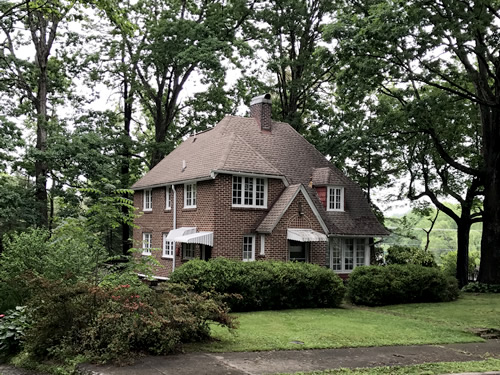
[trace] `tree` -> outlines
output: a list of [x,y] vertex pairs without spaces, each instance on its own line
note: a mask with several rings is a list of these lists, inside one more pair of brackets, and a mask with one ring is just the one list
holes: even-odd
[[329,104],[327,98],[331,90],[329,86],[333,80],[336,65],[334,56],[326,45],[322,43],[322,32],[327,19],[332,17],[336,7],[335,2],[323,0],[278,0],[266,2],[256,10],[256,18],[259,22],[249,37],[255,39],[255,51],[262,51],[266,57],[265,65],[272,80],[271,84],[263,83],[258,84],[278,93],[279,97],[279,106],[272,106],[279,109],[274,111],[274,118],[287,122],[299,132],[304,135],[312,123],[320,127],[328,122],[325,118],[328,112]]
[[[48,225],[48,206],[47,185],[48,167],[46,158],[48,130],[53,120],[49,114],[49,96],[60,88],[54,81],[61,78],[57,76],[58,64],[50,59],[60,25],[66,18],[75,4],[71,1],[47,1],[27,0],[20,2],[5,2],[1,4],[2,16],[0,24],[3,35],[0,54],[0,79],[6,89],[3,94],[12,105],[12,97],[21,101],[18,110],[24,108],[21,113],[26,114],[36,125],[36,141],[34,157],[35,194],[41,225]],[[34,47],[34,54],[33,59],[25,59],[20,56],[21,47],[28,42]]]
[[196,79],[206,86],[224,86],[225,72],[223,61],[232,59],[234,50],[238,45],[236,32],[250,13],[245,0],[236,0],[224,2],[214,1],[200,2],[195,0],[183,1],[173,1],[143,0],[132,4],[128,2],[116,4],[126,11],[130,22],[135,26],[133,31],[112,19],[123,39],[131,66],[137,78],[135,90],[145,114],[145,118],[152,127],[154,139],[151,146],[149,168],[154,167],[158,163],[174,148],[175,142],[190,131],[192,125],[188,120],[184,127],[175,126],[182,109],[181,93],[187,83]]
[[499,2],[486,0],[458,2],[448,0],[433,1],[419,0],[411,2],[374,0],[369,2],[345,1],[339,16],[339,21],[333,24],[330,30],[340,45],[338,52],[346,67],[339,79],[345,83],[351,81],[351,86],[343,85],[346,94],[361,100],[364,94],[375,88],[382,91],[394,84],[418,88],[422,85],[435,88],[452,98],[464,100],[478,107],[480,113],[482,158],[477,166],[466,165],[460,158],[450,154],[442,138],[426,123],[414,124],[416,130],[427,135],[431,139],[433,148],[442,160],[455,170],[468,176],[484,188],[483,232],[481,250],[481,263],[479,281],[487,283],[500,283],[500,186],[499,182],[500,172],[500,114],[500,60],[498,56],[499,15]]

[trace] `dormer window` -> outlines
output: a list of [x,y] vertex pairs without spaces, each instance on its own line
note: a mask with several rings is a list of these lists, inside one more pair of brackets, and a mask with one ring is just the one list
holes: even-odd
[[151,211],[152,209],[152,190],[150,189],[146,189],[148,190],[144,190],[143,203],[143,210],[146,211]]
[[344,211],[344,189],[343,187],[333,186],[329,186],[327,189],[327,210],[330,211]]
[[232,207],[244,207],[267,208],[267,179],[263,178],[240,176],[233,176],[232,191]]

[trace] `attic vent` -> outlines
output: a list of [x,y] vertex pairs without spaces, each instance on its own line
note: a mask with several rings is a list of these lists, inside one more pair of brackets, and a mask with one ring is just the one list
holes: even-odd
[[184,159],[182,162],[182,173],[186,168],[186,162]]

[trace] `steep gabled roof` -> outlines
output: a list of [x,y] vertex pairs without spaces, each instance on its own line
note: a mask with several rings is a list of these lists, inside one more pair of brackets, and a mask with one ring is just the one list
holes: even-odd
[[[336,168],[312,145],[289,125],[281,122],[272,122],[272,131],[262,131],[254,118],[227,116],[213,128],[190,137],[181,144],[148,173],[131,187],[135,190],[181,182],[213,178],[214,174],[221,171],[229,173],[233,172],[266,175],[286,179],[288,187],[282,197],[275,204],[261,224],[265,226],[270,224],[275,216],[280,214],[279,208],[287,201],[287,194],[298,191],[289,189],[297,185],[303,185],[304,192],[313,203],[331,234],[348,235],[384,235],[388,232],[378,222],[371,210],[359,186],[345,176]],[[343,186],[345,190],[345,212],[327,212],[317,197],[316,191],[308,186],[311,181],[314,186],[337,185]]]

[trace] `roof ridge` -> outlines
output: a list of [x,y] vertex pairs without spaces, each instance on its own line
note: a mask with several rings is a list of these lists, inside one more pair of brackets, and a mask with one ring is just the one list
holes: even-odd
[[221,162],[217,165],[217,169],[223,169],[223,167],[226,163],[230,155],[230,151],[233,147],[236,136],[234,132],[230,132],[226,137],[231,139],[228,143],[227,141],[227,146],[223,153],[223,157],[221,158]]

